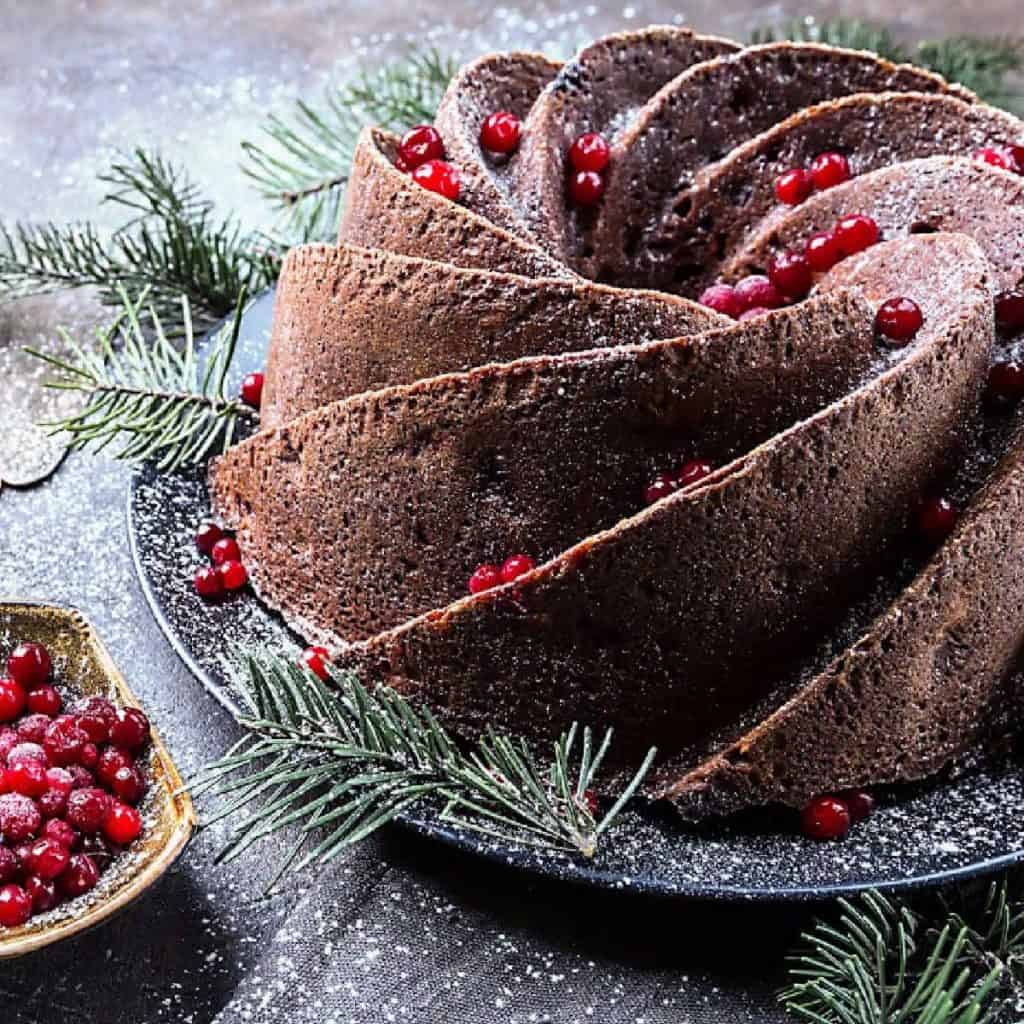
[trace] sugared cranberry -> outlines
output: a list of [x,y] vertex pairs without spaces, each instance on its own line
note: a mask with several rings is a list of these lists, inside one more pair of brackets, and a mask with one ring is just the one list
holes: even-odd
[[94,861],[88,854],[80,853],[72,856],[67,868],[60,877],[58,884],[61,889],[68,897],[73,898],[84,894],[92,889],[99,880],[99,871]]
[[119,768],[133,766],[134,760],[127,751],[115,746],[107,746],[101,753],[95,771],[97,777],[100,781],[109,786]]
[[330,662],[329,651],[324,646],[311,646],[304,650],[300,658],[301,663],[321,679],[326,681],[330,678],[326,663]]
[[775,285],[774,286],[766,275],[749,275],[736,284],[734,290],[742,313],[755,308],[772,309],[782,306],[785,300]]
[[150,735],[150,724],[148,718],[140,709],[130,707],[118,709],[113,722],[110,727],[110,743],[129,751],[139,750],[148,740]]
[[47,819],[55,818],[63,814],[66,809],[68,794],[60,789],[48,788],[41,795],[36,798],[37,805],[43,817]]
[[68,848],[52,838],[40,838],[32,846],[29,861],[29,867],[32,873],[45,880],[53,880],[64,871],[68,865],[70,858],[70,854]]
[[1004,291],[997,296],[995,306],[995,313],[997,325],[1002,329],[1008,331],[1015,331],[1024,328],[1024,291]]
[[74,790],[91,787],[95,784],[95,777],[92,772],[79,764],[71,764],[67,769],[73,780],[72,788]]
[[243,379],[240,392],[243,402],[252,408],[259,409],[261,405],[264,382],[264,373],[254,372],[246,375]]
[[569,150],[569,161],[574,171],[581,172],[588,172],[599,173],[605,169],[609,163],[611,152],[608,142],[601,134],[594,132],[589,132],[581,135],[575,140]]
[[0,845],[0,885],[15,880],[19,873],[19,864],[17,859],[13,852],[6,846]]
[[32,760],[26,760],[18,763],[12,767],[8,767],[5,772],[5,780],[10,791],[30,797],[39,797],[49,788],[46,779],[46,769],[40,762]]
[[27,693],[27,708],[33,715],[53,717],[60,713],[63,705],[63,701],[59,691],[54,687],[47,684]]
[[13,850],[18,863],[18,870],[19,876],[23,878],[30,873],[30,865],[32,841],[30,840],[14,845]]
[[0,887],[0,926],[7,927],[17,927],[27,922],[32,915],[32,902],[30,897],[23,888],[14,884],[8,884]]
[[852,256],[865,250],[879,241],[880,231],[876,222],[870,217],[860,214],[854,214],[843,218],[837,223],[833,231],[836,246],[843,257]]
[[47,730],[43,743],[43,747],[51,762],[57,766],[65,766],[78,763],[82,748],[89,740],[88,736],[79,724],[76,718],[71,716],[61,716],[53,721]]
[[13,767],[26,761],[35,761],[47,767],[49,759],[43,746],[35,742],[23,740],[11,748],[7,756],[7,767]]
[[1021,173],[1021,168],[1014,154],[1009,148],[995,147],[984,147],[973,151],[972,157],[976,160],[995,167],[1016,173]]
[[35,875],[30,875],[25,881],[24,888],[31,900],[34,915],[44,913],[56,907],[59,901],[56,884],[53,880],[46,880]]
[[220,573],[217,568],[203,567],[196,571],[193,580],[194,588],[201,597],[209,602],[223,596],[224,589]]
[[944,496],[931,496],[921,501],[917,515],[917,523],[919,531],[929,542],[938,543],[944,540],[954,531],[959,515],[959,510],[951,500]]
[[709,475],[712,471],[712,467],[710,463],[700,460],[690,460],[683,465],[678,474],[677,479],[678,488],[683,488],[688,487]]
[[741,323],[770,313],[772,310],[765,307],[758,306],[746,310],[737,318]]
[[803,831],[808,837],[820,840],[834,840],[844,837],[849,830],[851,819],[849,808],[844,801],[834,796],[822,796],[813,800],[803,809],[801,817]]
[[445,153],[443,141],[438,131],[431,125],[422,124],[412,128],[403,135],[398,148],[398,154],[408,170],[414,170],[428,161],[443,159]]
[[798,205],[807,199],[813,189],[814,185],[811,175],[804,168],[795,168],[784,173],[775,182],[775,194],[782,203],[793,206]]
[[502,564],[500,572],[503,583],[508,583],[531,571],[535,565],[534,560],[526,554],[517,554],[510,557]]
[[678,489],[678,479],[675,474],[661,473],[650,483],[646,486],[643,493],[644,501],[649,505],[661,500]]
[[115,803],[110,809],[103,824],[103,830],[109,839],[118,844],[126,845],[134,840],[142,832],[142,824],[140,815],[134,808],[122,803]]
[[500,567],[490,564],[482,564],[476,568],[469,580],[468,586],[471,594],[477,594],[501,585],[502,581]]
[[804,254],[813,272],[822,273],[827,272],[843,258],[843,253],[834,233],[830,231],[822,231],[814,234],[805,242]]
[[210,522],[205,522],[198,529],[195,536],[195,543],[200,552],[210,557],[214,545],[225,536],[224,531],[217,525]]
[[827,152],[819,155],[813,160],[810,166],[810,173],[815,189],[824,190],[833,187],[846,181],[851,177],[851,171],[847,158],[838,152]]
[[214,546],[211,552],[211,559],[215,565],[220,565],[227,561],[241,561],[241,554],[239,546],[237,542],[234,538],[226,537],[217,542]]
[[720,283],[711,286],[704,290],[699,299],[701,304],[723,315],[736,319],[742,311],[734,288],[728,284]]
[[498,154],[507,154],[513,152],[518,146],[522,127],[520,119],[513,113],[506,111],[498,111],[490,115],[484,120],[480,133],[480,142],[482,147],[490,152]]
[[146,784],[143,776],[137,766],[118,768],[109,784],[111,790],[120,800],[133,805],[138,803],[144,795],[146,790]]
[[989,371],[987,390],[987,396],[992,403],[1003,404],[1015,403],[1024,398],[1024,363],[1013,360],[996,362]]
[[42,818],[38,808],[32,799],[21,794],[8,793],[0,796],[0,832],[7,843],[12,844],[23,842],[36,836],[42,823]]
[[16,720],[26,707],[27,695],[23,687],[12,679],[0,679],[0,722],[10,722]]
[[56,818],[46,822],[42,830],[43,836],[59,843],[69,850],[74,848],[79,839],[79,835],[75,829],[64,820]]
[[[51,722],[51,717],[45,714],[28,714],[17,723],[17,733],[23,740],[37,744],[41,743]],[[28,695],[30,700],[35,693],[44,692],[40,690]]]
[[600,174],[594,171],[577,171],[570,176],[568,190],[571,201],[576,205],[584,207],[590,207],[596,205],[604,194],[605,183]]
[[87,735],[89,740],[94,743],[105,743],[109,737],[109,730],[116,718],[117,711],[112,702],[105,698],[97,696],[93,696],[75,702],[72,710],[79,725]]
[[923,324],[923,315],[919,306],[911,299],[904,297],[895,297],[887,300],[878,309],[875,319],[876,330],[891,347],[900,347],[913,339]]
[[227,591],[236,591],[244,588],[248,580],[247,571],[241,561],[229,560],[216,567],[223,587]]
[[867,819],[875,809],[875,798],[865,790],[848,790],[840,794],[840,798],[845,802],[848,808],[851,822],[855,824]]
[[4,726],[0,728],[0,766],[6,763],[7,758],[11,750],[21,742],[21,738],[15,729],[8,726]]
[[7,665],[8,676],[26,690],[31,690],[48,682],[52,672],[52,662],[49,654],[43,645],[35,642],[26,642],[18,645],[8,658]]
[[792,299],[800,299],[807,295],[812,285],[812,277],[810,265],[802,253],[791,251],[776,255],[770,262],[768,272],[769,281],[784,295]]
[[66,796],[74,787],[74,778],[70,771],[64,768],[56,767],[46,768],[46,780],[49,789],[63,792]]
[[90,770],[95,769],[99,756],[99,751],[97,745],[91,742],[86,742],[82,747],[79,757],[79,763],[84,767]]
[[445,198],[454,201],[458,199],[461,188],[461,183],[458,169],[453,165],[443,160],[435,159],[419,165],[413,172],[413,179],[421,186],[427,190],[441,195]]
[[111,803],[111,797],[104,791],[95,787],[74,790],[69,796],[66,813],[66,819],[70,825],[84,833],[94,833],[100,831]]

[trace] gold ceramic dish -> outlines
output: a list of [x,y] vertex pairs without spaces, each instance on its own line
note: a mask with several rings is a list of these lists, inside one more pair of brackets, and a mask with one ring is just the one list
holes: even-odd
[[[162,875],[183,851],[195,827],[194,809],[188,794],[178,792],[183,782],[164,745],[154,729],[149,749],[149,790],[140,808],[145,824],[144,831],[123,856],[104,872],[95,890],[15,928],[0,928],[0,958],[16,957],[89,929],[103,922],[139,896]],[[121,706],[141,706],[91,626],[78,611],[24,603],[0,603],[0,655],[4,657],[17,642],[31,640],[45,644],[54,659],[57,688],[73,695],[105,695]]]

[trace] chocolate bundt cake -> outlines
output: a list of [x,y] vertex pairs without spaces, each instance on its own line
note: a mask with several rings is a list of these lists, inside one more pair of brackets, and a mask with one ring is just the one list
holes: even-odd
[[301,245],[286,257],[278,290],[259,431],[214,462],[210,478],[215,509],[237,533],[255,587],[303,636],[329,647],[337,664],[425,701],[454,732],[471,737],[489,723],[539,743],[578,721],[614,726],[624,767],[655,743],[661,753],[647,790],[695,816],[775,802],[799,806],[820,792],[921,778],[1012,730],[1023,689],[1015,672],[1024,636],[1024,367],[1024,124],[933,74],[862,53],[803,43],[742,47],[677,28],[653,28],[600,39],[563,66],[528,52],[486,56],[453,79],[433,127],[419,126],[402,139],[368,128],[356,149],[337,246]]

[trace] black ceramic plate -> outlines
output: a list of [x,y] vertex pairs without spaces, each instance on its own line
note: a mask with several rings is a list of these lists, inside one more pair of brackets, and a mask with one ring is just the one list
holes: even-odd
[[[597,858],[590,862],[542,855],[456,831],[426,816],[405,815],[405,824],[445,842],[519,868],[606,888],[639,890],[667,895],[725,899],[814,899],[870,887],[896,889],[980,874],[1024,859],[1024,784],[1019,763],[1012,760],[928,785],[883,794],[878,811],[840,843],[816,843],[798,836],[793,819],[785,812],[711,827],[688,828],[662,809],[642,808],[628,812],[609,836]],[[196,525],[210,513],[203,475],[161,476],[144,469],[134,479],[127,510],[132,548],[144,590],[157,619],[173,646],[213,697],[229,707],[234,703],[226,652],[238,647],[268,644],[281,648],[301,646],[301,641],[252,595],[243,593],[220,605],[208,606],[193,592],[191,579],[202,560],[192,542]],[[238,375],[263,366],[272,307],[271,293],[257,300],[246,315],[238,360]]]

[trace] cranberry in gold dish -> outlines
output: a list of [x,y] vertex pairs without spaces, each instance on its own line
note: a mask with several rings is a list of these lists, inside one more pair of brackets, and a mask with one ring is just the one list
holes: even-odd
[[1024,124],[936,75],[860,52],[789,42],[748,47],[666,26],[600,38],[563,65],[532,53],[497,53],[468,64],[452,81],[433,125],[412,126],[403,138],[369,128],[358,143],[337,245],[299,245],[284,260],[261,396],[261,429],[211,464],[213,508],[259,597],[339,667],[426,704],[454,734],[472,739],[488,725],[545,745],[575,721],[612,725],[624,769],[655,744],[660,756],[644,787],[691,819],[780,804],[801,810],[807,835],[834,839],[871,811],[873,787],[921,780],[1014,736],[1022,692],[1016,666],[1024,635],[1024,451],[1018,410],[1024,389]]

